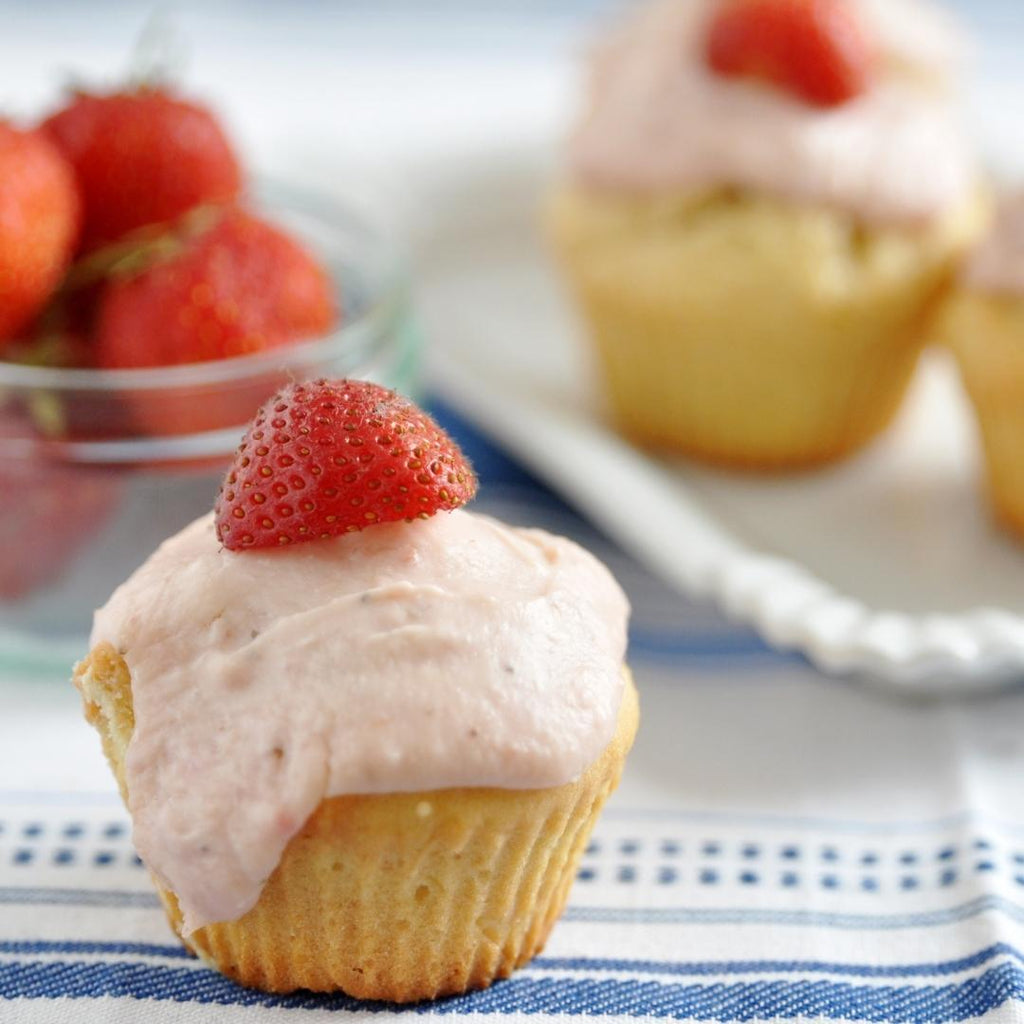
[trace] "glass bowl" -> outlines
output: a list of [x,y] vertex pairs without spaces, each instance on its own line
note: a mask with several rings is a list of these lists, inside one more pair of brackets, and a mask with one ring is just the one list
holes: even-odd
[[289,230],[321,258],[332,274],[342,311],[342,325],[328,336],[241,358],[158,369],[107,370],[42,368],[0,362],[0,618],[0,673],[67,675],[74,660],[84,654],[93,611],[166,538],[211,508],[227,465],[254,410],[284,382],[321,376],[366,378],[408,392],[414,387],[419,344],[410,308],[409,281],[404,263],[379,231],[351,208],[278,186],[266,186],[256,194],[256,206],[270,220]]

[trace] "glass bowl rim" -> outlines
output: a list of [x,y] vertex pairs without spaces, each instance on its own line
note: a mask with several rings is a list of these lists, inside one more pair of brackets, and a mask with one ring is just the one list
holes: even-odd
[[[250,194],[258,201],[257,212],[273,218],[274,211],[312,214],[334,225],[337,234],[354,229],[368,239],[380,266],[371,278],[370,298],[365,309],[350,319],[343,319],[340,325],[326,335],[248,355],[172,366],[116,369],[43,367],[0,361],[0,392],[11,389],[59,392],[112,392],[200,386],[242,380],[269,372],[280,372],[337,355],[342,350],[361,351],[371,347],[374,336],[386,328],[409,285],[408,257],[401,245],[372,218],[342,199],[275,180],[259,179]],[[330,258],[323,259],[334,282],[339,278]]]

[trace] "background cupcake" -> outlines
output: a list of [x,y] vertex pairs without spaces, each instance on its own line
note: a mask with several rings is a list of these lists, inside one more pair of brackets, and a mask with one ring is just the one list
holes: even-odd
[[1003,203],[990,233],[966,263],[960,276],[959,287],[941,316],[941,333],[956,355],[966,389],[976,409],[985,458],[990,499],[997,519],[1024,539],[1024,195],[1019,194]]
[[760,468],[795,467],[824,462],[855,451],[887,424],[899,405],[923,342],[922,321],[950,274],[951,264],[976,235],[985,214],[971,154],[961,133],[947,89],[957,50],[955,33],[931,11],[892,0],[884,5],[846,0],[666,0],[642,11],[594,55],[587,110],[571,142],[567,183],[556,192],[549,211],[551,232],[596,344],[614,417],[634,439],[724,464]]

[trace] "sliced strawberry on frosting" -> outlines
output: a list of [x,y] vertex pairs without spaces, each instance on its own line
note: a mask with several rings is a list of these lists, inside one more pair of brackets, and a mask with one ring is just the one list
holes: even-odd
[[706,41],[706,58],[709,66],[722,76],[751,78],[776,86],[813,106],[830,107],[844,104],[867,90],[875,58],[869,36],[850,0],[723,0],[712,18]]
[[216,534],[227,549],[263,548],[338,536],[380,523],[429,517],[440,511],[452,511],[472,499],[476,490],[475,474],[457,446],[428,415],[407,399],[374,383],[343,380],[291,384],[262,406],[244,438],[215,504]]

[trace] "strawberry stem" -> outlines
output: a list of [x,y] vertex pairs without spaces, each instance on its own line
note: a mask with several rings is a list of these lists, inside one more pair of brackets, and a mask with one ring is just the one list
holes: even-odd
[[69,270],[61,287],[61,291],[73,291],[94,285],[113,277],[128,277],[137,275],[155,264],[173,259],[182,253],[187,245],[211,229],[220,219],[224,211],[222,207],[214,205],[204,205],[191,210],[173,225],[152,225],[139,229],[122,239],[93,251],[76,262]]

